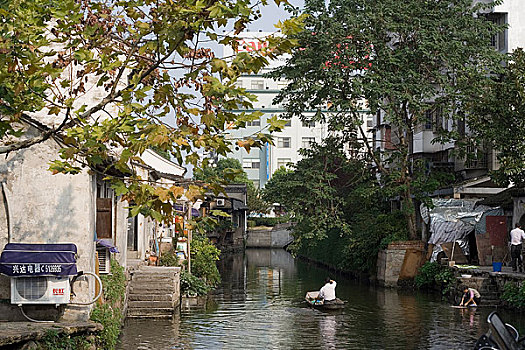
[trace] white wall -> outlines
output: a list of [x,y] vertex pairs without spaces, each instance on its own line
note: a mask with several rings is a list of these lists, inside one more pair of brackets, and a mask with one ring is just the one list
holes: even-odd
[[508,28],[507,32],[508,36],[508,52],[512,51],[519,47],[521,48],[525,48],[525,22],[523,21],[523,17],[525,14],[525,2],[522,0],[505,0],[502,4],[494,8],[494,12],[503,13],[507,13]]
[[[7,241],[17,243],[75,243],[78,250],[77,269],[85,271],[94,271],[95,251],[94,235],[96,211],[94,186],[94,176],[89,174],[85,171],[77,175],[52,174],[48,169],[49,162],[57,158],[58,147],[53,140],[49,140],[44,143],[9,154],[7,158],[0,156],[0,181],[3,181],[9,212],[3,205],[1,217],[9,216],[10,228],[7,227],[7,221],[0,220],[0,242],[3,248]],[[0,290],[0,299],[10,299],[5,293],[9,288],[4,285]],[[77,294],[79,299],[90,299],[85,288]],[[77,313],[75,317],[88,317],[85,312]],[[9,279],[1,279],[0,283],[8,283]]]

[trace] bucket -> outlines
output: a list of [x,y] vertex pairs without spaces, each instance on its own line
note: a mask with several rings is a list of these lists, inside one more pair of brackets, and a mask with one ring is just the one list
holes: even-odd
[[494,262],[492,263],[493,267],[493,271],[496,272],[501,272],[502,268],[502,262]]

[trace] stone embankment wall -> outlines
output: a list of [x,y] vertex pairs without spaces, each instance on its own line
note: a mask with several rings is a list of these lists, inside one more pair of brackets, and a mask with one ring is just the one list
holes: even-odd
[[287,245],[291,243],[293,239],[290,228],[291,224],[279,224],[273,227],[258,227],[251,229],[247,230],[246,247],[249,248],[283,248]]
[[499,306],[503,305],[501,298],[504,290],[504,286],[508,283],[512,283],[518,285],[522,285],[525,281],[525,274],[504,272],[493,272],[476,268],[477,269],[459,269],[451,267],[457,279],[456,288],[452,297],[457,301],[461,298],[462,292],[462,286],[478,289],[482,297],[482,304],[485,306]]
[[387,249],[380,251],[378,255],[377,268],[377,283],[382,286],[389,287],[396,287],[404,280],[410,280],[414,278],[419,268],[425,262],[425,256],[424,243],[421,241],[401,241],[399,242],[393,242],[388,245]]

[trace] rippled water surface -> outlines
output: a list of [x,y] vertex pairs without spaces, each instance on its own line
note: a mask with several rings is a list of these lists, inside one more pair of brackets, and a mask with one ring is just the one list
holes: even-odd
[[[491,309],[466,310],[454,309],[434,295],[416,294],[401,291],[371,287],[336,275],[338,298],[349,301],[344,310],[327,313],[310,308],[302,301],[306,292],[319,289],[328,271],[296,259],[283,250],[249,250],[245,253],[225,258],[220,263],[222,285],[204,307],[184,310],[171,321],[161,320],[128,320],[122,333],[120,349],[456,349],[471,349],[478,337],[486,331],[486,318]],[[525,335],[525,320],[517,314],[502,313],[504,320],[514,325]]]

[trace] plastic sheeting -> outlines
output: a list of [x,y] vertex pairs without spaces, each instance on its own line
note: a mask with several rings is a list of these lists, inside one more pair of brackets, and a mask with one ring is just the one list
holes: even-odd
[[504,211],[500,208],[493,208],[485,206],[475,206],[477,200],[463,199],[432,199],[434,208],[421,210],[428,210],[428,214],[430,221],[430,237],[428,243],[435,245],[431,261],[435,261],[437,255],[442,249],[440,245],[447,242],[457,242],[465,255],[470,255],[467,236],[474,230],[477,234],[485,233],[486,229],[486,216],[491,215],[502,215]]

